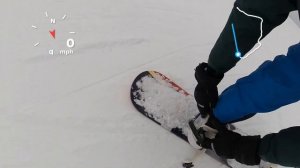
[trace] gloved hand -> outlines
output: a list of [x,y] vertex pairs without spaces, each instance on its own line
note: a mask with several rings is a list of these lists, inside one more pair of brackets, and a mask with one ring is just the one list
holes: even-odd
[[218,91],[217,86],[224,76],[224,74],[219,74],[214,70],[210,67],[209,67],[207,63],[201,63],[196,67],[195,72],[195,77],[198,83],[195,89],[194,94],[195,100],[196,98],[198,108],[203,118],[204,118],[209,114],[211,114],[218,100]]
[[212,149],[218,155],[227,159],[234,159],[243,164],[250,165],[258,165],[260,162],[260,158],[258,154],[259,145],[261,140],[260,136],[243,136],[235,132],[227,130],[225,130],[217,133],[214,139],[210,139],[205,137],[201,144],[202,147],[208,149]]

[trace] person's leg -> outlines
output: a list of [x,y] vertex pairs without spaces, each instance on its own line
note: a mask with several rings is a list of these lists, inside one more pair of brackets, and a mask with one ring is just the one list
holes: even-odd
[[254,116],[256,115],[254,114],[249,114],[245,116],[244,116],[241,118],[234,120],[233,120],[228,123],[232,124],[238,122],[244,121],[248,119],[253,117]]
[[227,159],[234,159],[239,162],[243,164],[250,165],[256,165],[260,164],[262,160],[267,161],[271,163],[279,164],[283,166],[294,167],[300,167],[300,133],[299,135],[300,127],[296,126],[284,129],[277,133],[268,134],[262,138],[259,136],[239,135],[241,134],[231,131],[227,130],[218,132],[215,137],[211,139],[204,134],[204,139],[200,142],[202,147],[214,150],[215,153],[220,156]]
[[281,130],[279,133],[275,133],[269,134],[263,137],[260,143],[259,148],[259,154],[261,158],[262,159],[267,161],[285,166],[292,167],[300,167],[300,136],[299,131],[300,133],[300,127],[296,126]]
[[229,123],[240,119],[251,114],[269,112],[283,106],[300,100],[300,51],[300,43],[290,47],[287,56],[282,55],[278,56],[272,61],[266,61],[255,71],[250,74],[250,75],[240,79],[234,84],[229,87],[224,91],[223,91],[215,108],[213,114],[221,123]]

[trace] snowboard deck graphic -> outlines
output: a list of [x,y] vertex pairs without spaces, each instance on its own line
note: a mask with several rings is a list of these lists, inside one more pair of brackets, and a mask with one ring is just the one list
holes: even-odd
[[[165,129],[169,131],[176,136],[188,143],[188,137],[187,133],[188,125],[189,120],[193,119],[199,112],[195,101],[192,95],[190,94],[170,79],[161,73],[156,71],[144,71],[137,76],[134,80],[132,84],[130,94],[132,103],[137,110],[142,114],[157,124],[161,126]],[[165,111],[162,109],[156,108],[156,105],[160,108],[160,103],[163,107],[164,102],[159,101],[155,102],[149,106],[147,103],[154,101],[164,96],[165,95],[160,95],[160,91],[164,90],[164,89],[174,93],[177,96],[170,96],[171,102],[168,107],[173,106],[178,106],[177,108],[173,108],[177,114],[173,116],[173,111]],[[206,150],[205,153],[217,161],[220,162],[228,167],[232,167],[227,164],[226,160],[222,159],[215,154],[211,150]],[[156,91],[148,91],[158,86],[163,86],[162,88],[160,87]],[[187,106],[183,105],[186,102],[179,102],[181,101],[187,101]],[[175,121],[177,117],[181,120]],[[164,113],[170,116],[164,116],[163,112]],[[152,93],[148,95],[147,96],[148,92],[152,92]],[[179,99],[176,103],[176,99],[179,98]],[[175,124],[171,122],[174,120]],[[168,94],[166,98],[168,100]],[[180,107],[181,104],[183,107]],[[152,108],[153,105],[155,108]],[[155,110],[159,109],[159,111]],[[148,81],[151,80],[151,82]],[[144,86],[147,85],[147,87]]]

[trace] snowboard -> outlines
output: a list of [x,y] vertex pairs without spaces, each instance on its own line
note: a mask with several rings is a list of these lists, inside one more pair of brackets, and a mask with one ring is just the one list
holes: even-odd
[[[169,78],[159,72],[155,71],[144,71],[137,76],[134,80],[131,86],[130,93],[130,97],[133,105],[141,114],[171,133],[177,137],[188,143],[188,136],[190,129],[188,124],[190,120],[195,118],[199,113],[196,102],[193,96]],[[219,157],[213,152],[210,150],[206,150],[202,149],[205,154],[210,157],[217,161],[226,167],[243,168],[275,168],[278,166],[264,161],[258,166],[250,166],[242,165],[234,160],[226,160]],[[242,133],[242,131],[238,129],[233,126],[229,129]]]
[[[188,143],[188,132],[190,129],[188,124],[191,119],[195,118],[195,116],[200,114],[199,113],[196,102],[193,96],[169,78],[159,72],[155,71],[146,71],[139,74],[134,80],[131,86],[130,95],[132,103],[137,110],[137,111],[177,137]],[[226,160],[222,159],[215,154],[209,150],[205,151],[205,153],[217,161],[220,162],[228,167],[232,167],[227,164]]]

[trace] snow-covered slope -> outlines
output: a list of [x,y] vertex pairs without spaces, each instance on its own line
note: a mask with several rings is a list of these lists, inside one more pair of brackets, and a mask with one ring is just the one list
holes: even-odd
[[[218,163],[212,162],[210,158],[198,157],[197,152],[188,145],[137,113],[129,100],[129,88],[132,81],[139,72],[150,69],[161,71],[176,81],[187,90],[192,92],[196,83],[193,77],[194,67],[200,62],[207,60],[208,54],[224,25],[234,1],[206,0],[77,0],[28,0],[24,1],[14,0],[3,0],[0,7],[1,20],[0,35],[0,167],[11,168],[150,168],[179,168],[183,160],[191,160],[195,157],[200,167],[222,167]],[[263,47],[228,73],[221,85],[221,90],[234,83],[236,79],[249,73],[266,59],[271,59],[278,54],[286,53],[288,46],[298,42],[299,28],[291,20],[287,20],[283,25],[272,32],[263,42]],[[274,132],[292,125],[299,125],[299,103],[279,109],[276,113],[259,115],[238,125],[250,134]],[[49,48],[59,48],[63,43],[67,35],[59,32],[75,31],[74,39],[77,43],[72,56],[47,55]],[[66,22],[51,25],[45,16],[45,10],[52,17],[59,18],[65,14],[69,15]],[[48,30],[57,29],[57,41],[50,38]],[[38,30],[33,30],[32,25],[38,26]],[[38,41],[40,45],[36,47],[32,46]]]

